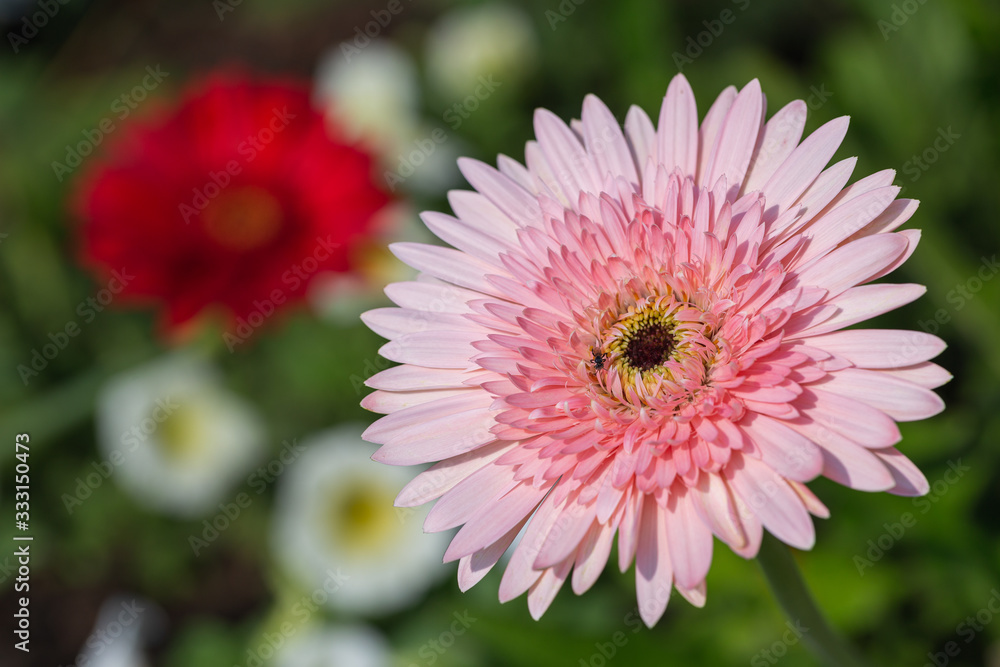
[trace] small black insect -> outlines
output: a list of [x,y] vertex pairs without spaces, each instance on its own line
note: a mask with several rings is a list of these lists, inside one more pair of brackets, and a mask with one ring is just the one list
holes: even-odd
[[595,350],[593,353],[593,362],[596,370],[603,370],[606,358],[601,350]]

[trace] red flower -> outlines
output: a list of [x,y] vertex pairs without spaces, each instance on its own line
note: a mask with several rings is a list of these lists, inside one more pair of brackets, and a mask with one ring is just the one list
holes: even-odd
[[83,178],[73,206],[82,222],[82,261],[103,277],[124,269],[131,277],[119,297],[121,301],[162,303],[166,328],[175,328],[215,304],[223,307],[234,321],[239,317],[256,326],[281,305],[301,299],[312,277],[323,271],[349,271],[352,247],[364,240],[376,213],[388,202],[388,196],[372,182],[373,158],[361,148],[342,139],[324,116],[311,106],[308,86],[286,81],[252,82],[238,76],[218,74],[191,88],[177,107],[157,117],[123,127],[106,157]]

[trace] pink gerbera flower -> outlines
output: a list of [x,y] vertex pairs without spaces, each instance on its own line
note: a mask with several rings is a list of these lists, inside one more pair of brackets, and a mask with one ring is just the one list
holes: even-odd
[[901,438],[896,422],[923,419],[941,411],[944,403],[931,391],[951,376],[929,360],[943,350],[943,341],[922,332],[844,328],[913,301],[926,290],[918,284],[869,284],[902,264],[918,244],[918,231],[893,231],[913,215],[917,201],[898,199],[890,169],[845,186],[857,160],[849,158],[825,168],[846,134],[848,118],[831,120],[801,142],[807,105],[792,101],[765,123],[765,102],[758,81],[723,91],[699,125],[693,92],[682,75],[670,83],[656,128],[642,110],[632,107],[622,129],[602,101],[588,95],[581,119],[568,126],[545,109],[535,113],[537,141],[526,144],[526,166],[500,155],[498,170],[474,160],[460,160],[461,170],[476,190],[449,193],[457,217],[431,212],[422,216],[428,227],[456,249],[409,243],[392,246],[397,257],[422,272],[417,281],[390,285],[386,292],[399,307],[371,311],[363,318],[372,329],[391,340],[380,353],[402,364],[373,376],[364,406],[385,415],[367,430],[366,439],[383,445],[373,458],[395,466],[440,461],[403,488],[396,503],[407,507],[438,499],[424,525],[429,532],[460,527],[444,558],[460,560],[458,580],[464,590],[481,579],[525,528],[499,586],[503,602],[526,592],[532,616],[540,617],[568,577],[578,595],[588,589],[603,570],[617,534],[618,565],[624,572],[634,560],[641,618],[650,626],[664,613],[672,586],[694,605],[702,606],[715,536],[744,558],[756,556],[764,528],[794,548],[809,549],[815,541],[811,514],[826,518],[829,512],[804,484],[820,475],[857,489],[918,496],[929,489],[923,474],[894,447]]

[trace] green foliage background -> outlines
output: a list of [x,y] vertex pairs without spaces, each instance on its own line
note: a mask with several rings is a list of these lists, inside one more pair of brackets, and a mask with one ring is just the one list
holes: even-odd
[[[1000,156],[1000,5],[972,0],[660,1],[652,0],[514,0],[534,22],[540,44],[534,68],[522,85],[503,89],[455,132],[468,154],[492,161],[500,151],[522,160],[533,108],[543,105],[565,118],[577,117],[585,93],[597,93],[621,119],[633,102],[655,115],[669,80],[680,66],[695,90],[701,115],[724,86],[760,78],[771,114],[792,99],[810,99],[807,133],[836,116],[851,115],[851,129],[836,158],[859,156],[854,178],[892,167],[904,195],[923,202],[907,226],[923,229],[922,245],[892,280],[927,284],[927,296],[875,323],[883,327],[938,329],[950,348],[938,359],[956,378],[940,390],[949,409],[929,421],[903,425],[903,448],[933,484],[925,501],[851,491],[822,479],[811,486],[832,511],[832,519],[818,522],[816,548],[796,556],[808,582],[833,623],[856,642],[874,665],[923,665],[952,640],[962,649],[951,665],[1000,665],[1000,622],[989,623],[967,643],[956,626],[983,609],[1000,582],[1000,442],[1000,278],[975,284],[976,272],[1000,251],[997,202]],[[71,663],[106,595],[123,589],[159,600],[171,618],[167,635],[154,648],[155,664],[170,667],[236,665],[287,603],[302,594],[273,567],[267,545],[270,504],[258,503],[202,557],[193,557],[186,539],[201,521],[181,522],[139,510],[111,480],[77,512],[68,515],[61,500],[98,457],[94,442],[93,395],[105,378],[161,352],[150,313],[109,311],[96,319],[43,373],[25,386],[16,367],[75,315],[75,306],[100,288],[75,265],[76,247],[64,203],[73,179],[57,180],[49,164],[107,113],[107,102],[131,86],[147,64],[160,62],[172,77],[156,94],[168,98],[188,77],[219,63],[243,62],[255,69],[310,74],[319,54],[352,34],[384,2],[245,1],[221,22],[209,2],[69,2],[39,35],[17,53],[0,46],[0,310],[0,442],[3,508],[12,508],[13,432],[31,432],[35,545],[33,598],[40,665]],[[637,629],[632,577],[609,570],[582,599],[564,589],[541,621],[531,621],[523,599],[501,606],[496,602],[498,571],[464,595],[449,576],[417,608],[373,621],[392,641],[397,665],[482,666],[602,665],[601,646],[624,636],[608,664],[773,664],[760,652],[781,641],[785,623],[755,564],[716,547],[704,610],[676,598],[655,630]],[[371,420],[350,377],[368,375],[381,341],[359,324],[342,328],[301,312],[258,336],[251,347],[220,359],[231,387],[251,399],[267,419],[273,444],[347,420]],[[459,2],[417,0],[384,33],[421,59],[427,27]],[[478,620],[443,656],[425,648],[449,626],[453,612],[467,611]],[[908,511],[917,521],[882,554],[871,547]],[[453,101],[427,88],[423,112],[434,123]],[[787,666],[818,664],[799,643],[780,659]],[[2,617],[16,604],[7,579],[0,590]],[[447,210],[442,194],[417,199],[417,207]],[[951,463],[970,467],[954,485],[943,481]],[[736,18],[716,36],[709,31],[725,10]],[[943,152],[932,148],[941,131],[958,137]],[[9,544],[14,526],[0,518],[0,544]],[[933,150],[934,164],[914,163]],[[698,47],[699,34],[708,32],[712,42]]]

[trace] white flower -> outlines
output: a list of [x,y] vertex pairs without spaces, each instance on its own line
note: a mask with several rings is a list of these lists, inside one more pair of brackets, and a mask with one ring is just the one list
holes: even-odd
[[364,142],[375,150],[382,162],[382,179],[384,186],[394,193],[402,189],[436,194],[459,183],[456,159],[460,153],[458,143],[444,120],[429,124],[420,118],[420,90],[415,64],[408,53],[388,41],[374,40],[358,52],[353,45],[346,53],[342,47],[330,50],[318,64],[315,85],[315,94],[321,107],[337,126],[345,129],[350,140]]
[[352,625],[318,628],[293,640],[280,651],[275,661],[275,667],[389,667],[391,658],[390,647],[383,636],[369,626]]
[[340,48],[331,49],[318,64],[315,85],[315,94],[322,108],[337,121],[337,125],[346,129],[352,141],[362,140],[373,146],[378,152],[395,156],[416,134],[418,123],[418,111],[420,96],[415,64],[409,54],[388,41],[374,40],[360,52],[348,59]]
[[483,77],[494,77],[501,85],[517,83],[534,64],[537,50],[537,38],[530,18],[521,10],[506,4],[492,3],[453,10],[440,20],[429,33],[427,43],[427,64],[429,77],[444,93],[454,96],[470,95]]
[[234,484],[246,474],[263,451],[264,429],[257,415],[245,401],[224,388],[216,371],[201,360],[191,355],[177,354],[156,361],[113,378],[99,393],[96,418],[99,446],[104,459],[101,463],[119,485],[141,502],[158,511],[189,517],[204,515],[224,499]]
[[306,586],[320,586],[331,569],[341,571],[346,579],[328,598],[328,606],[337,610],[362,614],[380,614],[397,610],[415,602],[442,573],[441,560],[448,537],[423,535],[422,524],[425,512],[393,508],[393,500],[410,476],[405,469],[382,466],[369,459],[375,448],[361,440],[363,425],[347,425],[318,434],[301,444],[306,450],[278,482],[273,534],[273,543],[277,558]]

